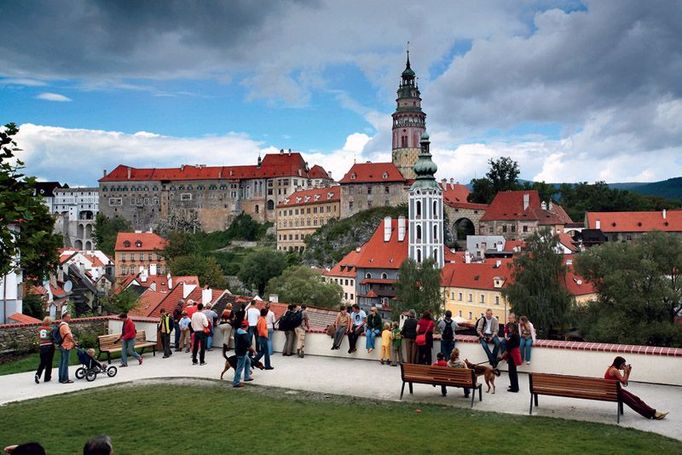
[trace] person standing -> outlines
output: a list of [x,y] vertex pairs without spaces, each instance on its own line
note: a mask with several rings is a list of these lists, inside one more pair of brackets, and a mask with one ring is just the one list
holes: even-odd
[[136,328],[134,322],[129,318],[127,313],[121,313],[118,317],[123,321],[121,334],[115,343],[122,342],[121,359],[121,367],[127,367],[127,357],[130,355],[137,359],[140,365],[143,363],[143,359],[141,355],[136,352],[134,348],[136,335]]
[[447,310],[443,319],[438,322],[438,329],[441,335],[441,351],[443,354],[445,359],[449,359],[451,352],[455,345],[455,333],[457,328],[457,324],[452,318],[452,311]]
[[171,332],[173,328],[173,323],[171,317],[163,307],[160,311],[160,322],[158,328],[160,335],[164,354],[162,358],[169,358],[172,354],[170,344],[170,340]]
[[207,318],[203,311],[203,304],[199,303],[197,306],[197,311],[195,311],[191,318],[191,326],[193,330],[194,336],[192,351],[192,364],[197,365],[197,353],[199,350],[199,357],[200,365],[202,366],[206,365],[205,359],[206,343],[206,338],[209,327],[209,323]]
[[296,338],[293,324],[293,320],[295,316],[295,312],[296,306],[290,303],[287,310],[284,314],[279,321],[279,328],[285,332],[285,343],[282,354],[284,356],[289,356],[293,355]]
[[242,387],[241,377],[243,372],[245,382],[249,382],[253,380],[251,376],[251,363],[248,353],[253,351],[247,330],[249,326],[247,320],[243,320],[240,327],[238,327],[235,333],[235,354],[237,358],[237,365],[233,380],[233,387]]
[[521,364],[521,358],[519,346],[520,342],[519,341],[518,326],[515,322],[506,324],[506,331],[507,335],[506,340],[506,356],[508,367],[508,373],[510,382],[510,386],[507,390],[508,392],[517,393],[519,392],[517,366]]
[[398,322],[393,322],[392,327],[392,351],[391,355],[392,359],[391,366],[396,366],[400,363],[403,363],[402,346],[402,337],[401,330],[399,326]]
[[333,344],[331,350],[336,350],[340,349],[341,344],[345,335],[350,332],[351,324],[351,320],[345,305],[341,305],[339,312],[336,317],[334,325],[335,325],[335,332]]
[[254,345],[255,338],[256,328],[257,323],[260,316],[260,311],[257,307],[255,302],[253,300],[248,306],[246,310],[246,318],[248,322],[248,329],[250,344]]
[[391,324],[388,322],[384,324],[384,329],[381,333],[381,365],[387,364],[388,366],[391,362],[391,351],[392,337]]
[[521,316],[519,324],[520,346],[521,360],[526,362],[529,366],[531,361],[531,349],[536,340],[536,332],[533,325],[526,316]]
[[375,348],[375,340],[378,335],[380,335],[383,323],[376,306],[373,306],[370,308],[370,312],[367,318],[365,333],[366,341],[366,348],[368,353],[371,353]]
[[44,317],[42,325],[38,328],[39,348],[40,362],[34,379],[36,384],[38,384],[44,370],[44,382],[49,382],[51,379],[53,358],[55,351],[54,340],[52,334],[52,321],[50,317]]
[[416,329],[417,337],[414,342],[417,346],[419,359],[418,358],[418,363],[427,365],[431,365],[432,361],[433,335],[435,324],[430,311],[427,310],[423,312],[421,319],[417,322],[417,331]]
[[357,340],[364,330],[365,326],[367,317],[365,312],[361,310],[358,304],[355,304],[352,306],[353,310],[350,316],[351,316],[352,326],[348,336],[350,346],[348,352],[350,354],[356,351],[356,346]]
[[179,352],[179,343],[181,332],[179,328],[179,322],[182,317],[182,315],[184,304],[184,300],[180,299],[173,312],[173,320],[174,338],[174,342],[175,350]]
[[[494,368],[497,366],[498,360],[498,352],[500,348],[500,341],[498,337],[499,327],[498,319],[493,317],[493,313],[491,309],[487,309],[484,317],[481,317],[476,324],[476,331],[479,337],[479,340],[489,360],[490,365]],[[494,343],[494,349],[491,353],[488,343]]]
[[307,307],[304,303],[298,311],[301,313],[300,316],[301,324],[294,328],[295,329],[297,352],[298,357],[304,358],[304,353],[306,333],[310,328],[309,322],[309,318],[307,312]]
[[209,303],[207,303],[204,308],[203,311],[209,323],[209,330],[206,337],[206,347],[207,351],[212,351],[212,346],[214,331],[218,318],[218,316],[216,312],[212,310],[212,305]]
[[225,351],[230,350],[233,344],[232,335],[233,331],[234,315],[232,308],[233,308],[231,303],[227,303],[227,304],[221,315],[219,326],[222,334],[223,342],[223,347]]
[[268,311],[266,308],[263,308],[256,327],[257,343],[257,355],[254,359],[255,363],[265,356],[265,370],[272,370],[270,355],[268,347],[268,338],[267,321],[266,319]]
[[68,312],[62,315],[62,320],[57,327],[62,341],[61,342],[60,349],[61,353],[59,367],[59,383],[73,383],[73,381],[69,379],[68,370],[71,350],[75,347],[76,343],[69,326],[69,322],[72,318]]
[[407,318],[404,320],[401,332],[403,343],[405,346],[405,363],[416,363],[417,359],[417,348],[415,342],[417,334],[417,322],[415,310],[411,309],[408,313]]
[[184,349],[187,354],[190,350],[190,328],[191,320],[184,310],[181,315],[181,318],[178,324],[180,335],[179,347],[176,351],[181,351]]
[[265,307],[268,311],[266,316],[266,320],[268,332],[268,350],[271,357],[273,353],[273,347],[274,327],[276,320],[275,313],[271,309],[271,305],[269,301],[265,303]]

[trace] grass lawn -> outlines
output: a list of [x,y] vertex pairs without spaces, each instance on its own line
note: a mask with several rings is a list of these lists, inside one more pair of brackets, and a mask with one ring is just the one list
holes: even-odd
[[42,443],[49,454],[78,454],[84,442],[93,435],[105,433],[112,437],[116,454],[321,453],[492,453],[536,454],[555,453],[656,453],[663,454],[682,453],[682,443],[657,435],[609,425],[536,417],[506,415],[431,405],[381,402],[300,392],[289,395],[282,390],[251,386],[236,391],[229,384],[210,381],[192,381],[185,385],[165,382],[145,385],[126,384],[7,405],[0,408],[0,420],[12,423],[0,426],[0,443],[7,444],[35,440]]

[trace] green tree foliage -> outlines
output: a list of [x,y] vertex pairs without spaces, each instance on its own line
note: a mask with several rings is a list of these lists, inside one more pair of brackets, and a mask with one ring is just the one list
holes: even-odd
[[139,295],[129,289],[116,293],[112,291],[106,296],[101,299],[102,310],[106,313],[113,314],[119,314],[124,312],[128,312],[137,306],[139,302]]
[[303,263],[319,267],[331,267],[351,251],[367,242],[385,216],[396,218],[401,215],[407,217],[408,213],[406,204],[402,204],[396,207],[377,207],[362,211],[348,218],[340,220],[332,220],[320,228],[313,234],[306,239],[306,247],[302,256]]
[[241,268],[238,274],[239,279],[246,285],[257,291],[259,295],[263,295],[266,286],[269,280],[282,274],[288,265],[286,254],[278,251],[266,249],[259,249],[251,252],[245,257]]
[[577,272],[595,284],[599,299],[578,311],[580,328],[586,338],[593,341],[680,347],[682,343],[682,326],[674,324],[674,319],[682,303],[682,239],[659,232],[653,232],[632,243],[608,243],[592,248],[578,257],[576,263]]
[[194,275],[198,276],[201,285],[216,288],[224,288],[226,285],[226,281],[223,275],[223,271],[215,258],[211,256],[204,256],[196,254],[179,256],[170,259],[167,263],[173,276],[181,276]]
[[511,309],[518,315],[526,315],[533,323],[539,334],[546,337],[554,330],[564,333],[571,318],[571,310],[573,299],[562,284],[566,276],[566,269],[561,255],[556,252],[559,241],[558,235],[553,235],[547,228],[534,233],[526,242],[526,247],[521,254],[514,257],[513,264],[513,283],[503,291],[511,305]]
[[100,212],[96,217],[94,232],[93,234],[98,248],[106,254],[113,256],[115,251],[115,245],[117,234],[120,232],[130,232],[133,230],[131,225],[126,219],[116,216],[110,219]]
[[485,203],[490,203],[494,197],[498,192],[519,189],[518,178],[520,171],[517,162],[508,157],[501,157],[496,160],[491,158],[488,162],[490,167],[485,178],[477,179],[472,180],[472,191],[469,197],[470,202]]
[[33,295],[29,294],[24,296],[22,300],[22,310],[23,314],[42,320],[45,316],[44,311],[44,307],[45,303],[42,298],[38,295]]
[[441,313],[444,303],[440,288],[441,278],[441,272],[433,260],[429,259],[419,264],[414,259],[406,259],[399,269],[399,279],[396,285],[396,298],[391,304],[393,318],[397,320],[402,312],[413,308],[419,314],[426,310],[431,311],[432,315],[436,316]]
[[[24,166],[22,161],[13,159],[19,149],[13,137],[19,132],[15,124],[9,123],[0,132],[0,275],[5,275],[14,269],[17,265],[23,269],[25,278],[29,281],[41,282],[58,264],[57,249],[62,246],[62,237],[52,233],[54,220],[39,196],[35,196],[35,178],[26,176],[21,173]],[[18,235],[9,227],[13,224],[19,225],[20,231]],[[16,254],[20,254],[20,264],[15,263]]]
[[282,302],[298,304],[305,304],[313,306],[331,308],[337,308],[341,304],[342,288],[338,284],[332,283],[325,283],[319,271],[306,266],[296,266],[288,267],[281,275],[270,279],[267,286],[265,295],[277,294]]

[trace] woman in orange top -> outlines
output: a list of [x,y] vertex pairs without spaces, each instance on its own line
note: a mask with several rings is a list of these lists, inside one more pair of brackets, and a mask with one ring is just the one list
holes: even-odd
[[[659,412],[649,406],[642,400],[632,393],[621,388],[620,392],[622,401],[639,414],[646,418],[660,420],[664,419],[668,412]],[[623,357],[617,356],[614,360],[611,366],[608,367],[603,378],[611,380],[617,380],[624,386],[628,386],[628,381],[632,368]]]
[[274,369],[271,365],[268,344],[268,330],[266,317],[268,313],[268,309],[264,308],[260,310],[260,316],[256,325],[256,339],[258,355],[254,359],[253,363],[258,362],[263,357],[265,357],[265,369],[270,370]]

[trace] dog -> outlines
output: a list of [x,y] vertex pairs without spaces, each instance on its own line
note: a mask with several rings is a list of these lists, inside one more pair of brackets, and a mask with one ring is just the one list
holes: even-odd
[[481,364],[473,364],[466,360],[465,361],[466,367],[474,370],[474,372],[477,377],[483,375],[485,382],[488,387],[486,393],[489,393],[492,386],[492,394],[495,394],[496,387],[495,386],[495,376],[500,376],[500,370],[497,368],[492,368],[489,366]]
[[[236,371],[237,364],[238,360],[236,355],[227,356],[227,352],[228,350],[226,345],[223,345],[222,355],[226,359],[224,369],[221,374],[220,379],[222,380],[225,373],[231,368]],[[264,365],[259,361],[254,361],[254,357],[249,352],[249,356],[251,361],[251,369],[257,368],[264,371]]]

